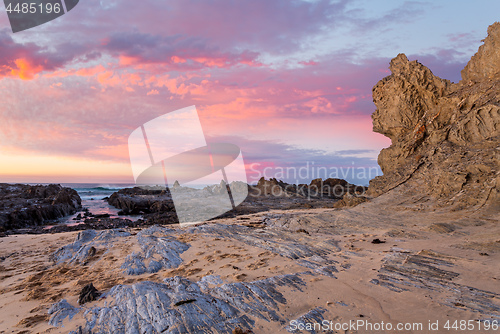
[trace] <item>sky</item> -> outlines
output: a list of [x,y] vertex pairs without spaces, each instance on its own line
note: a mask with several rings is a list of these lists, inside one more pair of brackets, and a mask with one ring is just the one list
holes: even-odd
[[231,143],[240,146],[250,184],[262,177],[278,177],[292,183],[305,183],[316,177],[340,177],[358,184],[367,184],[369,179],[381,174],[376,161],[379,150],[390,145],[389,138],[372,132],[371,115],[375,110],[371,94],[372,86],[390,73],[388,67],[391,59],[401,53],[426,65],[438,76],[456,82],[460,81],[460,71],[481,44],[489,25],[500,19],[500,1],[456,1],[272,0],[82,0],[73,10],[49,23],[13,34],[4,6],[0,10],[0,182],[46,183],[50,182],[133,183],[134,179],[129,159],[128,138],[133,131],[152,119],[179,109],[195,105],[207,141]]

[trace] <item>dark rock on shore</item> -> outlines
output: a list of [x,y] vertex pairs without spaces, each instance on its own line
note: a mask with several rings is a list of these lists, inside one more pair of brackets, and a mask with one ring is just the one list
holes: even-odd
[[225,218],[277,209],[281,210],[298,209],[326,208],[352,206],[368,200],[364,195],[368,188],[351,184],[344,180],[331,178],[325,180],[319,179],[312,180],[309,185],[305,184],[294,185],[272,178],[268,180],[261,178],[256,186],[248,186],[249,196],[235,209],[228,212],[216,218]]
[[147,189],[139,187],[130,188],[122,189],[112,194],[107,200],[107,203],[121,210],[118,214],[121,215],[132,215],[143,214],[144,220],[143,219],[144,225],[159,224],[177,224],[178,220],[170,192],[168,188],[158,189]]
[[96,300],[100,297],[100,293],[97,290],[93,285],[92,283],[87,284],[89,285],[84,286],[80,293],[78,301],[79,304],[82,305],[89,302]]
[[258,182],[256,186],[250,186],[251,195],[260,196],[291,197],[289,196],[305,197],[312,199],[328,198],[329,199],[340,199],[346,194],[362,194],[366,192],[367,188],[362,186],[353,185],[342,179],[330,178],[323,180],[320,178],[312,180],[310,184],[301,184],[297,185],[293,184],[288,184],[273,178],[266,180],[263,176]]
[[38,185],[34,186],[19,184],[0,184],[0,229],[5,231],[9,230],[43,225],[49,221],[57,219],[74,213],[81,209],[81,199],[75,190],[57,185],[53,184],[49,185]]
[[122,189],[112,194],[107,200],[107,203],[121,210],[121,215],[140,214],[145,214],[159,212],[168,212],[174,210],[174,205],[168,188],[162,189],[146,189],[139,187],[130,188]]
[[[239,206],[213,219],[232,217],[245,214],[254,213],[276,209],[305,209],[327,207],[332,207],[334,202],[340,199],[346,199],[346,195],[357,198],[366,192],[366,187],[353,185],[344,180],[330,178],[325,180],[315,179],[308,185],[297,185],[285,183],[274,178],[267,180],[261,178],[256,186],[251,186],[242,182],[230,184],[231,189],[241,189],[239,187],[248,187],[248,196]],[[111,205],[121,210],[118,215],[143,214],[146,225],[159,224],[177,224],[178,220],[171,194],[168,188],[162,189],[135,187],[127,189],[122,189],[112,194],[106,201]],[[194,189],[174,184],[173,191],[181,193],[185,196],[191,196],[195,197],[207,193],[211,195],[221,194],[226,188],[225,182],[217,185],[208,186],[203,189]],[[342,206],[352,206],[354,202],[365,201],[363,200],[351,200],[345,205],[346,201],[341,202]]]
[[134,215],[143,214],[145,225],[160,224],[160,225],[171,224],[177,224],[179,221],[175,212],[174,202],[172,201],[172,197],[168,188],[158,189],[147,189],[140,187],[136,187],[132,188],[121,189],[110,196],[107,200],[108,204],[111,205],[120,210],[119,215]]

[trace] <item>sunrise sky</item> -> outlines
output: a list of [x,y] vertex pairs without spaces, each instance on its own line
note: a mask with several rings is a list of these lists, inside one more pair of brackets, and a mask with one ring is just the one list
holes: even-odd
[[[489,25],[500,19],[500,1],[447,1],[267,0],[82,0],[71,12],[44,25],[13,34],[3,4],[0,14],[0,182],[79,182],[130,183],[134,182],[128,154],[127,139],[131,132],[142,124],[162,114],[196,104],[207,140],[235,143],[242,149],[251,182],[266,167],[302,167],[314,162],[315,167],[374,168],[379,150],[391,144],[387,138],[371,132],[371,114],[375,108],[371,96],[371,88],[387,74],[390,59],[402,52],[428,66],[435,74],[455,82],[460,81],[460,71],[481,44]],[[349,180],[365,185],[368,179],[355,176]]]

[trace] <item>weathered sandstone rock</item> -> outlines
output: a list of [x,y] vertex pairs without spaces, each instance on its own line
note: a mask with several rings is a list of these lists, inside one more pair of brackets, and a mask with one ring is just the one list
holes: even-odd
[[500,23],[494,23],[488,30],[489,35],[484,41],[483,45],[462,72],[463,81],[455,84],[437,77],[426,67],[416,61],[409,61],[403,53],[392,60],[390,65],[391,75],[381,80],[373,89],[373,99],[377,109],[372,116],[373,120],[373,130],[391,138],[392,146],[381,151],[378,160],[384,175],[376,178],[370,182],[369,195],[376,196],[389,191],[403,184],[408,186],[408,196],[414,196],[414,204],[426,203],[432,206],[450,206],[456,209],[473,206],[488,207],[498,210],[500,181]]

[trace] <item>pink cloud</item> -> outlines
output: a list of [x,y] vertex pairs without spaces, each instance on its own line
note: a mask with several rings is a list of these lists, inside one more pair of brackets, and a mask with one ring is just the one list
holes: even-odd
[[318,65],[318,62],[311,60],[309,61],[302,61],[298,62],[298,64],[306,66],[311,66]]
[[83,76],[93,76],[99,73],[105,72],[105,68],[101,65],[99,65],[97,66],[88,68],[84,68],[76,71],[76,75]]
[[22,58],[13,61],[14,65],[10,67],[10,74],[15,77],[18,77],[23,80],[32,80],[35,75],[43,70],[43,66],[33,64],[33,61]]
[[0,31],[0,78],[10,76],[17,77],[23,80],[31,80],[39,73],[43,71],[53,71],[61,68],[70,62],[79,54],[78,50],[67,49],[67,45],[57,51],[54,51],[31,42],[25,42],[23,43],[15,41],[5,28]]
[[332,113],[336,113],[335,109],[333,107],[331,102],[325,98],[323,97],[317,97],[317,98],[310,100],[305,103],[304,102],[304,106],[309,107],[311,112],[314,113],[326,113],[324,114]]
[[[324,164],[350,165],[353,160],[358,164],[375,165],[376,152],[390,143],[384,136],[372,133],[370,115],[374,110],[370,91],[379,79],[390,74],[387,68],[390,59],[368,52],[373,45],[363,40],[371,38],[370,31],[387,27],[389,22],[404,22],[424,7],[414,3],[406,4],[372,19],[362,11],[354,11],[349,0],[332,1],[264,0],[245,1],[149,0],[140,1],[123,0],[112,2],[113,7],[107,9],[96,0],[39,29],[47,38],[42,39],[35,33],[16,39],[6,30],[0,30],[0,88],[3,94],[0,112],[0,143],[13,151],[26,152],[128,163],[127,138],[132,130],[158,116],[193,104],[197,106],[202,124],[209,139],[237,143],[244,151],[247,164],[260,162],[261,166],[296,166],[315,160]],[[431,49],[428,55],[419,55],[418,59],[439,75],[446,77],[457,75],[463,65],[463,49],[450,48]],[[354,31],[352,48],[346,43],[339,46],[328,40],[338,29]],[[464,35],[449,36],[450,41],[459,45],[472,36]],[[311,41],[321,41],[325,53],[316,53]]]
[[101,85],[110,86],[114,86],[121,85],[122,82],[120,77],[117,75],[112,71],[106,71],[97,75],[97,80]]
[[[262,0],[229,2],[222,0],[216,0],[207,2],[191,0],[175,0],[164,3],[146,0],[141,2],[128,1],[124,0],[115,4],[113,9],[115,14],[110,18],[105,11],[90,11],[86,12],[82,9],[76,15],[85,17],[93,15],[100,26],[99,32],[105,31],[104,27],[140,27],[141,31],[158,35],[198,37],[198,42],[205,40],[214,45],[218,45],[226,49],[234,46],[235,42],[249,49],[255,49],[256,45],[278,52],[289,51],[293,48],[297,48],[301,40],[321,31],[325,25],[333,26],[345,20],[346,1],[333,2],[326,0],[321,0],[313,2],[292,0],[278,0],[272,1]],[[146,39],[141,44],[146,45],[151,41]]]
[[145,95],[158,95],[159,93],[159,91],[155,89],[154,89],[150,91]]

